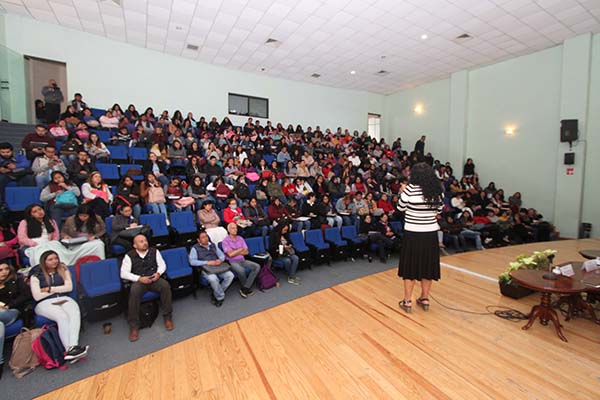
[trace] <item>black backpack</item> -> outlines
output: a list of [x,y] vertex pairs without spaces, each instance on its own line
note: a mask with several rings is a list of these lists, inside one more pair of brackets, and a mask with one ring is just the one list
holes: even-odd
[[156,319],[158,315],[159,309],[158,301],[152,300],[153,301],[148,301],[141,303],[140,307],[139,320],[139,329],[147,328],[151,327]]

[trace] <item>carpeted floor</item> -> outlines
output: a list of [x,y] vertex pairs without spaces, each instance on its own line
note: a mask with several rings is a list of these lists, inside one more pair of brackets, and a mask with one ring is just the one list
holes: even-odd
[[128,342],[128,329],[126,321],[123,316],[112,319],[112,333],[108,336],[103,333],[102,322],[85,323],[85,329],[80,338],[80,344],[90,345],[90,352],[88,358],[64,370],[45,370],[38,368],[31,374],[21,379],[14,378],[7,365],[10,354],[10,346],[6,346],[4,375],[0,383],[0,391],[4,399],[30,399],[58,388],[189,338],[236,320],[323,289],[368,275],[397,267],[397,255],[384,264],[376,260],[369,264],[365,259],[352,262],[335,262],[328,266],[317,266],[310,270],[299,271],[298,276],[302,278],[302,286],[289,285],[281,270],[276,272],[282,281],[280,287],[263,292],[256,291],[255,295],[245,300],[238,294],[239,284],[235,281],[228,291],[226,301],[220,309],[211,304],[209,299],[210,291],[205,288],[198,291],[198,298],[194,299],[191,295],[174,301],[174,316],[175,330],[169,332],[165,330],[160,315],[152,327],[140,331],[140,339],[134,343]]

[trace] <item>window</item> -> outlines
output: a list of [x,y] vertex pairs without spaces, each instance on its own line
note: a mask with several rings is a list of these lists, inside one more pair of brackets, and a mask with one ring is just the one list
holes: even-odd
[[268,99],[231,93],[229,93],[229,114],[264,118],[268,118],[268,114],[269,108],[268,103]]
[[368,135],[371,137],[375,138],[376,140],[380,140],[380,130],[381,116],[382,115],[369,113],[368,116]]

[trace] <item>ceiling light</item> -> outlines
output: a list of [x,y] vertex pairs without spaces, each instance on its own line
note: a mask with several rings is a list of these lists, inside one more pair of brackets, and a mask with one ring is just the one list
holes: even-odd
[[512,125],[510,125],[505,127],[505,134],[508,136],[514,136],[516,132],[516,127]]
[[424,108],[423,104],[419,103],[417,103],[414,108],[414,113],[417,115],[422,115],[424,112]]
[[422,34],[421,37],[422,40],[424,40],[428,39],[428,35],[426,34]]
[[357,71],[354,70],[350,71],[351,76],[352,75],[355,75],[357,73],[355,72]]
[[314,73],[310,76],[313,78],[319,78],[321,75],[317,73]]

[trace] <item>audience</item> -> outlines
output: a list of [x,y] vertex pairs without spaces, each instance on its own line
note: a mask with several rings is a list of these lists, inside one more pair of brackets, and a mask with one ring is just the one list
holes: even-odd
[[[461,251],[548,239],[559,234],[534,208],[524,208],[527,200],[517,191],[505,201],[504,191],[491,182],[483,189],[473,160],[468,158],[459,177],[454,175],[453,167],[425,152],[425,135],[416,143],[414,152],[404,152],[399,138],[391,146],[357,131],[335,130],[277,124],[268,121],[264,125],[250,117],[243,127],[235,127],[227,117],[220,124],[216,118],[195,120],[192,114],[164,112],[157,118],[150,107],[141,115],[132,104],[123,112],[117,103],[96,120],[79,93],[62,115],[50,116],[58,120],[49,133],[45,125],[39,125],[21,141],[26,157],[14,152],[10,143],[0,143],[0,200],[4,203],[6,186],[38,186],[43,207],[34,203],[26,208],[16,234],[12,225],[3,222],[0,233],[0,260],[13,259],[16,265],[36,265],[33,279],[39,281],[33,297],[39,300],[51,293],[60,303],[58,319],[61,338],[73,359],[83,356],[88,349],[80,346],[68,316],[80,312],[63,299],[74,285],[64,264],[73,266],[82,255],[105,256],[106,245],[122,245],[127,252],[121,264],[121,278],[131,282],[128,318],[131,342],[138,339],[140,298],[147,290],[160,292],[165,328],[173,329],[170,286],[163,276],[166,264],[157,250],[148,246],[149,227],[140,225],[139,218],[144,212],[164,214],[168,224],[171,213],[191,211],[196,224],[203,227],[189,253],[189,261],[211,285],[213,305],[222,306],[226,292],[237,274],[241,287],[240,296],[249,297],[261,266],[247,259],[248,250],[244,237],[259,236],[270,241],[267,249],[275,265],[285,269],[290,284],[301,284],[297,272],[299,260],[289,237],[289,231],[354,226],[383,263],[401,244],[401,231],[396,224],[404,218],[397,207],[399,194],[415,163],[422,162],[432,165],[444,189],[444,209],[440,219],[440,240]],[[107,144],[148,149],[148,159],[140,164],[144,179],[138,187],[138,170],[130,169],[115,188],[104,181],[94,162],[115,164]],[[15,275],[0,263],[0,302],[8,277]],[[10,323],[16,313],[0,308],[0,345],[2,340],[2,324]],[[114,214],[111,237],[106,240],[105,218]],[[59,243],[60,231],[63,239],[85,238],[85,244]],[[38,303],[36,309],[49,316],[45,300]],[[103,129],[110,139],[105,144],[99,139]],[[12,246],[19,242],[20,255]],[[59,157],[56,141],[62,145]]]

